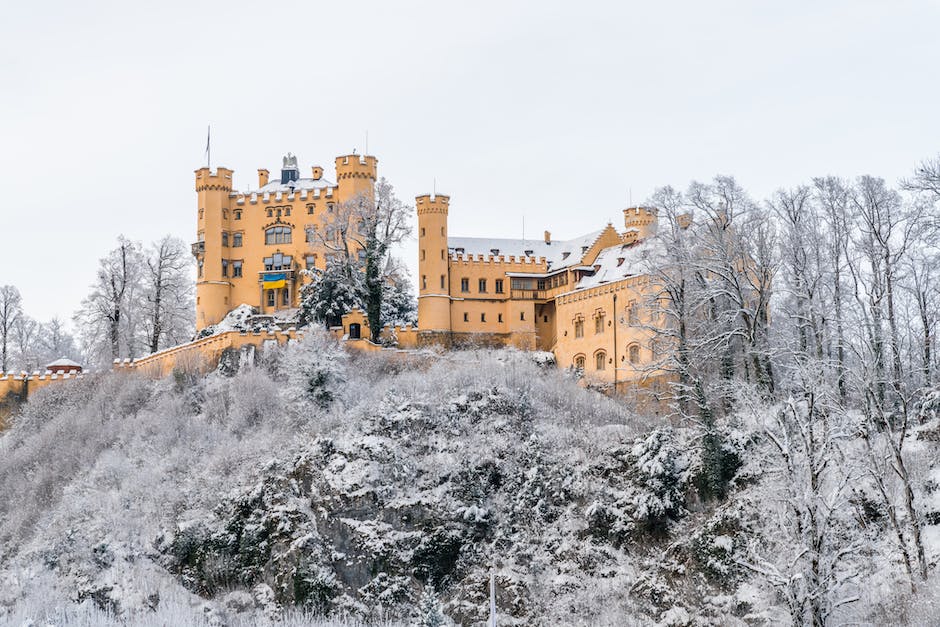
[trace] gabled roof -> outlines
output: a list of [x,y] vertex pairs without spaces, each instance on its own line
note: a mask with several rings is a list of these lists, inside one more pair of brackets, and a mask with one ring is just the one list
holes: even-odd
[[81,365],[69,359],[63,357],[57,360],[52,362],[46,366],[46,369],[57,368],[72,367],[72,368],[76,367],[81,368]]
[[652,267],[659,264],[665,252],[661,241],[655,237],[632,244],[620,244],[603,249],[597,256],[593,264],[594,270],[593,274],[584,277],[577,283],[575,290],[585,289],[620,280],[632,276],[647,274],[651,271]]

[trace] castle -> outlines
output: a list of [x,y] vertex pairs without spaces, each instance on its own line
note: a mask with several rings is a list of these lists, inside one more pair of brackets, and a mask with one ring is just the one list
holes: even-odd
[[511,346],[526,350],[552,351],[559,367],[577,369],[596,382],[612,384],[619,388],[660,381],[662,373],[655,367],[659,359],[651,329],[656,321],[644,305],[649,298],[651,285],[644,261],[658,250],[650,240],[657,230],[657,211],[647,207],[625,208],[623,233],[610,226],[570,240],[554,240],[548,231],[538,240],[450,237],[448,230],[449,196],[417,196],[419,256],[419,290],[418,343],[460,344]]
[[376,180],[377,162],[376,157],[353,155],[338,156],[335,161],[336,182],[325,179],[322,166],[312,166],[309,177],[301,177],[296,158],[291,155],[285,156],[279,179],[271,180],[268,169],[258,169],[258,189],[248,193],[234,192],[232,185],[232,170],[220,167],[214,172],[207,167],[195,171],[195,187],[197,194],[197,241],[191,245],[197,261],[196,305],[196,330],[216,324],[233,308],[243,303],[252,305],[265,315],[298,307],[300,290],[304,280],[300,269],[325,268],[329,251],[324,243],[336,235],[329,232],[330,216],[338,205],[361,195],[372,195]]
[[[619,386],[659,378],[650,314],[644,313],[651,286],[643,265],[657,227],[657,211],[644,207],[625,208],[622,233],[611,225],[571,240],[553,240],[550,232],[535,240],[450,237],[448,230],[449,196],[437,194],[417,196],[419,289],[417,329],[395,329],[401,348],[435,344],[451,347],[467,345],[512,346],[526,350],[552,351],[559,366],[576,368],[595,381]],[[300,269],[325,268],[329,253],[323,243],[333,236],[328,231],[334,207],[359,195],[371,196],[377,179],[377,158],[352,154],[335,158],[336,183],[324,179],[322,167],[312,166],[310,177],[300,177],[296,157],[285,156],[279,179],[271,180],[268,169],[258,169],[259,189],[246,193],[232,191],[232,170],[202,168],[196,171],[198,237],[192,248],[197,260],[197,330],[218,323],[232,308],[245,302],[265,314],[289,313],[298,307],[300,287],[306,279]],[[367,338],[366,321],[359,311],[343,316],[343,328],[334,330],[347,339]]]

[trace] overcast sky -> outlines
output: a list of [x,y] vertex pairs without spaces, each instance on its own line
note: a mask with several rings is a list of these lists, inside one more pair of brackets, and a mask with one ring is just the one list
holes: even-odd
[[303,172],[320,163],[333,181],[333,157],[367,147],[403,199],[432,189],[451,195],[451,235],[513,237],[540,234],[545,228],[561,239],[599,228],[610,219],[620,228],[620,209],[647,197],[656,187],[731,173],[757,198],[817,175],[874,173],[893,182],[939,150],[938,78],[940,7],[933,1],[643,2],[308,2],[249,2],[130,2],[7,2],[0,15],[0,281],[19,286],[27,312],[40,319],[72,317],[93,278],[98,258],[112,248],[119,233],[146,242],[168,233],[195,240],[194,169],[203,165],[207,123],[212,125],[212,164],[233,168],[238,189],[257,185],[256,168],[278,169],[287,150],[297,154]]

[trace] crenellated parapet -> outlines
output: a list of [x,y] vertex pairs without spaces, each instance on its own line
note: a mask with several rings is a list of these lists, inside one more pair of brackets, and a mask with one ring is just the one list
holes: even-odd
[[206,167],[195,170],[195,186],[197,192],[204,191],[221,191],[232,192],[232,177],[233,171],[226,168],[220,167],[213,173],[210,168]]
[[450,262],[452,268],[470,269],[479,268],[490,268],[497,266],[509,272],[531,272],[546,271],[548,264],[547,259],[543,257],[481,254],[465,254],[451,253]]
[[421,196],[416,196],[416,210],[418,215],[439,214],[447,215],[449,208],[449,196],[438,194],[426,194]]
[[360,179],[374,183],[377,179],[377,160],[374,156],[366,155],[344,155],[336,158],[335,163],[337,180],[351,180]]

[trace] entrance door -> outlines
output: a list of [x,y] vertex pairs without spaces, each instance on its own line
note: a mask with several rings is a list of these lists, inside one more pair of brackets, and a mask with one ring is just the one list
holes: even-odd
[[349,339],[360,339],[361,335],[361,325],[358,323],[351,323],[349,326]]

